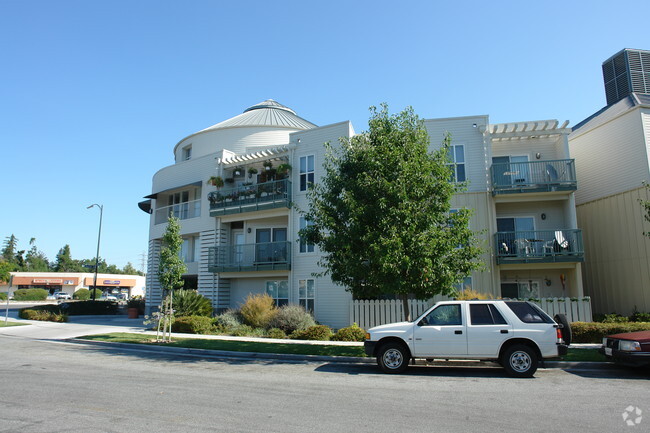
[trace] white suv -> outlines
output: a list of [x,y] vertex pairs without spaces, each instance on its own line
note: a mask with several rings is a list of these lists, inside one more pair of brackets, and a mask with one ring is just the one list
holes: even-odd
[[468,359],[498,361],[510,375],[518,377],[533,377],[540,360],[566,354],[571,338],[571,328],[564,315],[558,314],[554,320],[536,305],[530,302],[504,300],[445,301],[437,303],[414,321],[381,325],[368,330],[364,345],[367,355],[376,357],[378,365],[385,373],[401,373],[408,367],[409,360],[418,358],[433,359]]

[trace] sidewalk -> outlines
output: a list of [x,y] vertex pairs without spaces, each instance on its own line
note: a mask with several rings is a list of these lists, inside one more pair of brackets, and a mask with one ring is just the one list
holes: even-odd
[[[29,324],[29,326],[0,327],[0,335],[34,339],[55,340],[66,340],[76,344],[92,345],[150,352],[171,353],[211,358],[272,359],[290,361],[360,363],[375,363],[374,358],[283,354],[223,351],[144,345],[124,343],[114,343],[77,339],[82,336],[117,332],[156,335],[156,331],[148,331],[143,318],[129,319],[124,315],[108,316],[69,316],[69,323],[61,323],[25,320],[10,316],[9,321]],[[362,342],[317,341],[301,340],[283,340],[263,338],[171,333],[174,338],[186,338],[241,341],[272,343],[353,346],[363,346]],[[590,362],[546,361],[546,368],[610,368],[608,363]],[[446,361],[442,365],[452,366],[457,365],[473,366],[480,365],[484,366],[490,363],[468,360]],[[574,344],[570,348],[599,348],[599,344]]]

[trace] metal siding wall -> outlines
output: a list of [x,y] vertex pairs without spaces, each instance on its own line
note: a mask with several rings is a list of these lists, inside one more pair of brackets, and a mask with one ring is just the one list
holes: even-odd
[[644,222],[643,213],[639,199],[648,200],[650,197],[644,188],[638,188],[633,190],[584,204],[577,207],[579,226],[584,232],[586,262],[583,268],[585,287],[585,294],[591,296],[595,312],[608,313],[630,314],[636,309],[642,312],[650,312],[650,240],[642,234],[644,230],[650,232],[650,225]]

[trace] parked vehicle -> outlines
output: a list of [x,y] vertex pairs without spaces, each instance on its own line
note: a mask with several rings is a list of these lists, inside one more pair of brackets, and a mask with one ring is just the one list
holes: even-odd
[[607,360],[623,366],[646,366],[650,365],[650,331],[640,331],[611,335],[603,338],[602,346],[599,350],[606,358]]
[[100,298],[100,300],[117,301],[117,297],[113,295],[109,294],[102,294]]
[[405,371],[410,361],[417,358],[446,360],[453,359],[464,359],[498,361],[512,377],[532,377],[537,369],[539,362],[544,359],[565,355],[571,340],[571,328],[564,315],[559,314],[553,319],[534,303],[521,301],[494,300],[474,301],[446,301],[437,303],[414,321],[381,325],[368,330],[364,346],[367,354],[376,357],[379,366],[385,373],[399,373]]
[[73,297],[69,294],[64,292],[57,292],[53,295],[56,300],[71,300],[72,298]]

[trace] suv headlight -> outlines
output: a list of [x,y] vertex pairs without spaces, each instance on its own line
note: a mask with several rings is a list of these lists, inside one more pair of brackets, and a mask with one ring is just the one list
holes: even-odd
[[624,351],[639,351],[641,350],[640,343],[635,341],[631,341],[621,340],[619,342],[619,350]]
[[366,333],[365,335],[365,339],[368,340],[372,339],[371,338],[371,337],[370,333]]

